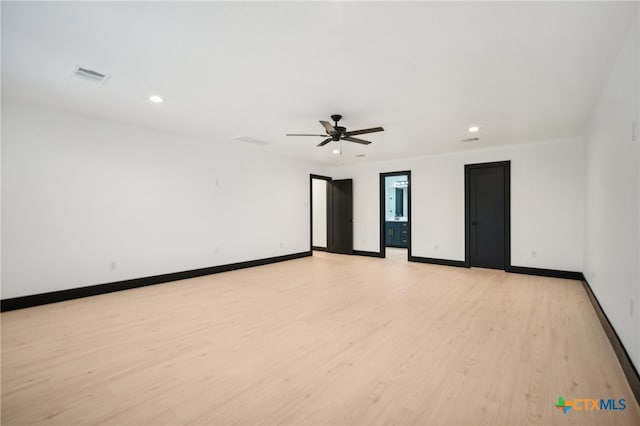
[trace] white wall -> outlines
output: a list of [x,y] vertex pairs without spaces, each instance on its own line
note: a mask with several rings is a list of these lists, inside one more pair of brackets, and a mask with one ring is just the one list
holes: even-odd
[[301,252],[309,251],[309,173],[328,174],[327,170],[311,164],[264,153],[255,147],[235,141],[214,143],[17,103],[2,99],[2,299],[14,297]]
[[636,367],[640,369],[640,246],[639,169],[640,165],[639,150],[640,140],[632,141],[632,122],[639,123],[640,86],[638,17],[635,21],[619,54],[592,115],[585,139],[586,162],[585,257],[584,274],[633,361]]
[[581,137],[498,148],[475,150],[452,154],[337,168],[333,169],[333,178],[354,178],[354,248],[358,250],[379,251],[379,173],[406,170],[411,170],[412,224],[412,252],[414,256],[464,261],[464,164],[511,160],[511,265],[582,272],[583,216],[583,147]]
[[312,179],[312,193],[313,213],[312,236],[313,246],[327,248],[327,181],[320,179]]

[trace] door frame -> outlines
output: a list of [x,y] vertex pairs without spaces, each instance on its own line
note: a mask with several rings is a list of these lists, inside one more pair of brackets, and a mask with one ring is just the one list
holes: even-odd
[[379,200],[380,204],[379,208],[380,218],[380,257],[385,258],[386,256],[385,233],[386,218],[385,197],[385,177],[406,175],[408,183],[408,194],[407,206],[408,210],[407,235],[407,246],[408,250],[407,257],[408,262],[412,258],[411,249],[411,231],[412,227],[411,212],[411,194],[412,190],[411,177],[411,170],[404,170],[406,171],[401,171],[380,173],[379,190]]
[[326,198],[327,202],[326,209],[326,217],[327,223],[326,230],[327,236],[326,234],[327,247],[319,247],[313,246],[313,179],[324,180],[328,182],[333,180],[331,177],[313,174],[310,174],[309,184],[310,190],[310,204],[309,202],[310,210],[310,251],[316,250],[319,251],[328,251],[329,239],[330,219],[331,221],[330,212],[330,206],[329,187],[327,184],[327,191]]
[[505,271],[509,270],[511,266],[511,255],[510,237],[511,231],[510,208],[510,161],[493,162],[472,164],[466,164],[465,167],[465,224],[465,267],[471,267],[470,262],[470,230],[471,226],[470,203],[470,170],[475,169],[502,167],[504,172],[504,201],[505,208],[504,251],[505,249],[504,258]]

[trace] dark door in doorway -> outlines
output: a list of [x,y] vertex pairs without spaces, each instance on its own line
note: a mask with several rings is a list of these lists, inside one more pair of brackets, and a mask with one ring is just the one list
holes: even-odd
[[509,181],[509,162],[465,165],[467,189],[466,199],[467,209],[466,221],[467,247],[467,266],[500,269],[504,270],[509,264]]
[[353,208],[352,179],[345,179],[341,180],[333,180],[328,182],[328,196],[330,207],[328,248],[329,252],[345,254],[352,254],[353,250]]

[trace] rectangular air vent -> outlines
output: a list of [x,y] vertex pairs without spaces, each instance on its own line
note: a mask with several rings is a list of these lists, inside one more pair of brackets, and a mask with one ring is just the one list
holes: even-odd
[[105,74],[92,70],[78,66],[74,69],[74,74],[76,77],[92,81],[99,83],[103,83],[107,81],[111,77],[107,74]]
[[474,142],[479,140],[479,138],[475,137],[477,138],[473,138],[463,139],[462,142]]
[[270,142],[246,136],[238,136],[233,139],[247,143],[261,146],[270,144]]

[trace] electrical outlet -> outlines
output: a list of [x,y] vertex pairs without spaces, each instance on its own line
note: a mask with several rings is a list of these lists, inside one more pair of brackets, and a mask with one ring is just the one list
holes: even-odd
[[439,250],[439,246],[437,243],[434,247],[435,251],[438,251]]
[[284,248],[284,243],[282,242],[280,242],[279,246],[280,244],[280,248]]
[[117,263],[115,261],[111,261],[110,264],[110,270],[116,270],[117,268]]
[[533,250],[535,251],[531,251],[531,255],[533,258],[537,258],[538,253],[536,252],[538,251]]
[[214,249],[214,253],[217,254],[219,253],[219,248],[217,245]]

